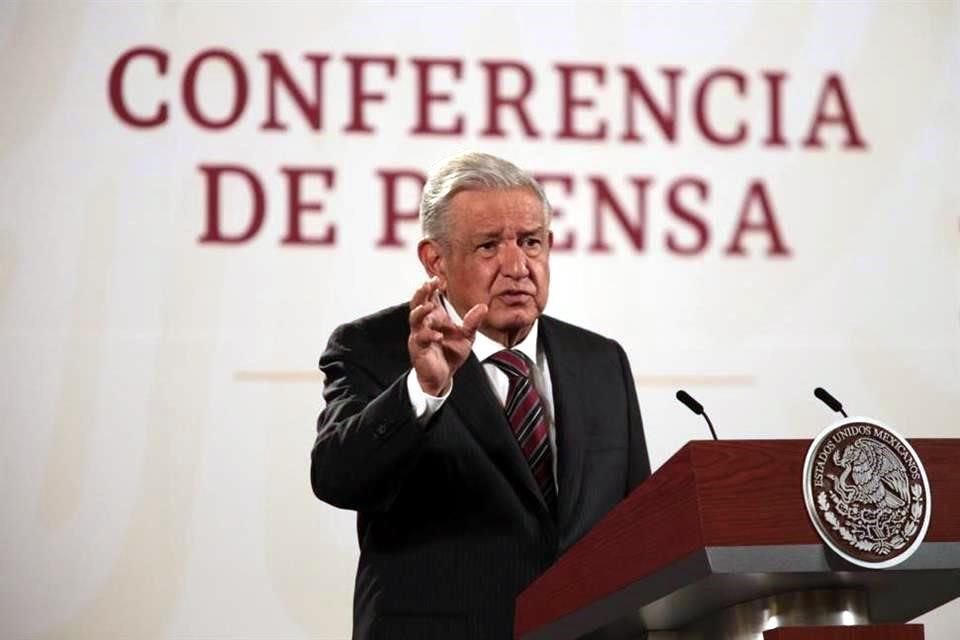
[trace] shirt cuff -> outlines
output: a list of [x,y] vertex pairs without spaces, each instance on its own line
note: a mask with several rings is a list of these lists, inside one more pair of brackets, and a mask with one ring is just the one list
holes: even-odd
[[452,383],[443,396],[432,396],[423,391],[415,375],[415,371],[411,369],[407,376],[407,389],[413,411],[418,420],[425,422],[437,412],[452,391]]

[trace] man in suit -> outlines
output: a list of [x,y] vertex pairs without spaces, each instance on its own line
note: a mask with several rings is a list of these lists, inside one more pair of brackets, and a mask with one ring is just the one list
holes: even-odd
[[360,553],[354,599],[353,637],[358,640],[484,640],[512,638],[515,597],[649,474],[649,463],[631,369],[622,348],[611,340],[544,315],[549,289],[550,209],[540,185],[511,163],[485,154],[468,154],[451,159],[426,182],[420,207],[424,236],[417,253],[429,277],[410,301],[337,328],[319,364],[326,377],[325,400],[312,453],[311,482],[317,497],[335,506],[356,510]]

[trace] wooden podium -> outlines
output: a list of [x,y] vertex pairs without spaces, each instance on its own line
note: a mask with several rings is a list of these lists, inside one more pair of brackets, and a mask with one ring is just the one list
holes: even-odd
[[700,639],[829,640],[922,640],[922,626],[903,623],[960,596],[960,439],[915,439],[910,441],[926,468],[931,488],[932,518],[923,544],[905,562],[887,570],[863,569],[840,558],[822,543],[807,516],[802,489],[803,464],[810,440],[694,441],[684,446],[516,599],[515,637],[520,640],[560,640],[578,638],[644,638],[646,628],[652,638]]

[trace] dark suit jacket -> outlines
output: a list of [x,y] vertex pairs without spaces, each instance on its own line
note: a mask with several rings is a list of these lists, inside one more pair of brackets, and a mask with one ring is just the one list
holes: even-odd
[[548,511],[479,361],[473,356],[455,373],[452,394],[427,424],[418,423],[411,408],[405,378],[410,366],[407,348],[409,307],[400,305],[337,328],[319,364],[326,376],[325,407],[318,420],[318,436],[312,452],[311,481],[316,497],[335,506],[356,510],[360,553],[354,600],[353,638],[360,640],[492,640],[513,638],[514,598],[649,474],[649,464],[631,369],[618,343],[547,316],[540,317],[540,335],[549,363],[554,395],[558,457],[558,516]]

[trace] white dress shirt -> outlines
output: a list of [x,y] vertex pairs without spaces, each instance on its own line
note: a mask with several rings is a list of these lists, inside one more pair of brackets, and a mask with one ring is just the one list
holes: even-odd
[[[526,337],[512,349],[522,352],[532,364],[531,373],[532,381],[542,400],[549,431],[549,443],[551,450],[554,481],[557,485],[557,450],[553,392],[548,362],[538,339],[539,320],[536,320]],[[487,358],[506,347],[477,331],[472,350],[481,363],[495,395],[502,405],[506,404],[509,387],[509,377],[495,364],[486,362]],[[411,369],[407,377],[407,389],[416,416],[421,420],[426,421],[440,408],[452,391],[452,385],[443,396],[431,396],[423,391],[416,377],[415,371]],[[462,319],[446,299],[442,299],[445,309],[452,320],[458,325],[462,324]]]

